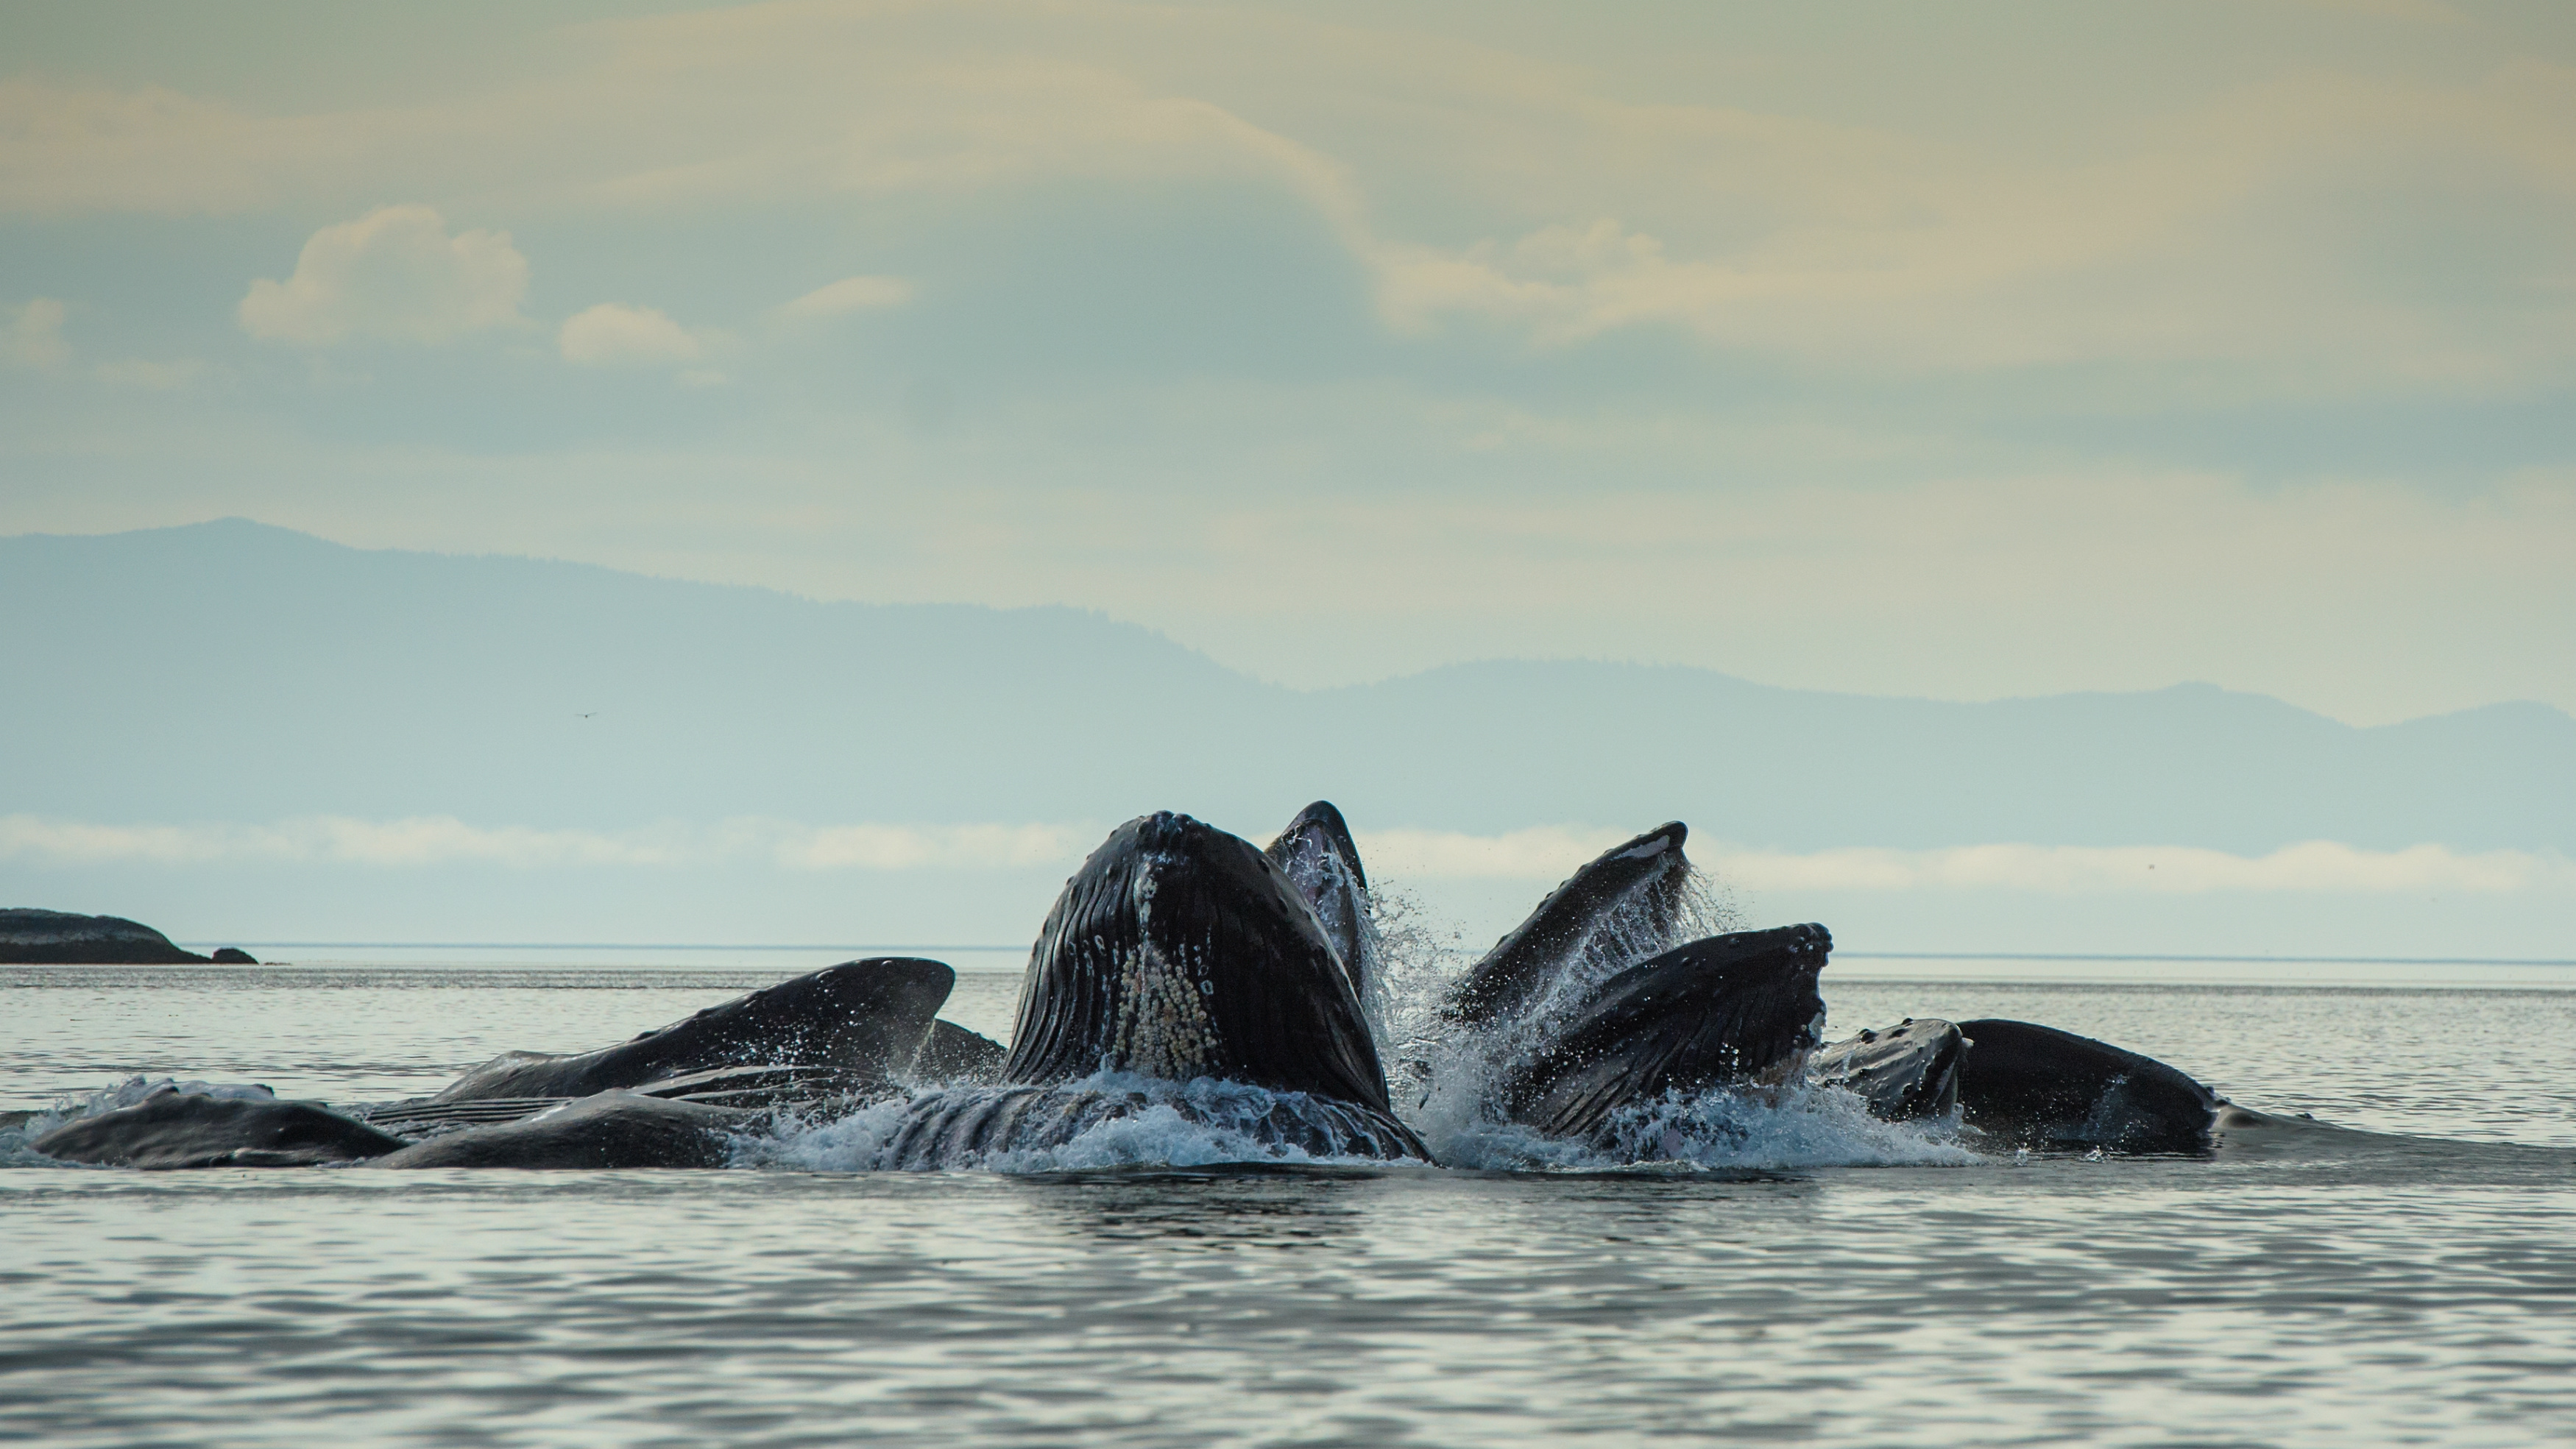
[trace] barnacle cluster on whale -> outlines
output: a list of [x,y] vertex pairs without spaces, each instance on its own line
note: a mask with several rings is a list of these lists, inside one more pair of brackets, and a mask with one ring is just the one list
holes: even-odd
[[795,978],[609,1047],[575,1054],[504,1053],[426,1099],[333,1105],[176,1084],[57,1123],[30,1145],[57,1160],[138,1167],[291,1166],[599,1168],[721,1166],[788,1132],[851,1120],[871,1125],[865,1167],[933,1169],[1022,1163],[1123,1123],[1175,1120],[1219,1133],[1243,1160],[1439,1162],[1460,1121],[1626,1160],[1677,1156],[1675,1133],[1638,1130],[1677,1101],[1833,1091],[1886,1123],[1934,1123],[1965,1146],[2012,1152],[2206,1152],[2223,1101],[2178,1070],[2119,1048],[2031,1023],[1916,1019],[1825,1045],[1819,980],[1833,945],[1821,924],[1724,931],[1695,902],[1684,825],[1670,822],[1601,853],[1404,1022],[1390,1022],[1387,949],[1357,844],[1337,808],[1317,801],[1264,849],[1183,814],[1159,812],[1120,825],[1069,879],[1034,943],[1008,1048],[937,1015],[955,984],[951,967],[918,957],[865,958]]

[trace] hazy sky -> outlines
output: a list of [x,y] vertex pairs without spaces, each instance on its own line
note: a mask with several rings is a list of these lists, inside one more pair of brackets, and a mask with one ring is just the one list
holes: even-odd
[[2368,723],[2515,697],[2576,709],[2576,6],[2430,3],[1363,5],[170,6],[22,1],[0,17],[0,533],[101,531],[241,514],[361,545],[540,554],[839,598],[1081,604],[1153,626],[1265,678],[1328,684],[1480,655],[1578,655],[1693,663],[1782,684],[1965,698],[2209,679]]

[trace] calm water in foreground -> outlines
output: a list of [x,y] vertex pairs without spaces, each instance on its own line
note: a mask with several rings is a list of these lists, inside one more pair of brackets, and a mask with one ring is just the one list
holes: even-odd
[[[1860,1445],[2051,1442],[2192,1444],[2576,1442],[2576,991],[1836,981],[1825,985],[1837,1032],[1913,1014],[2021,1016],[2108,1038],[2175,1063],[2242,1103],[2365,1129],[2193,1160],[1932,1164],[1945,1150],[1786,1122],[1700,1173],[1514,1175],[1446,1170],[902,1175],[790,1170],[582,1174],[74,1170],[0,1156],[0,1438],[81,1444],[1628,1443],[1653,1435]],[[0,1107],[34,1107],[138,1073],[269,1083],[282,1094],[365,1101],[420,1093],[503,1048],[586,1049],[823,961],[702,969],[334,967],[226,971],[0,967]],[[966,974],[949,1015],[1004,1036],[1017,976]]]

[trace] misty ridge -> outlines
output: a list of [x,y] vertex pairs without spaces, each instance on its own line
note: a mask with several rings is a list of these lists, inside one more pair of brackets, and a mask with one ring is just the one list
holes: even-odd
[[807,822],[1107,822],[1166,807],[1259,833],[1324,795],[1364,828],[1503,832],[1546,823],[1640,827],[1680,817],[1702,838],[1765,848],[2179,845],[2256,855],[2303,841],[2576,854],[2576,720],[2544,704],[2506,703],[2396,725],[2357,729],[2272,699],[2203,685],[1964,704],[1780,689],[1694,668],[1569,661],[1473,662],[1353,687],[1298,692],[1244,676],[1151,631],[1073,609],[821,603],[761,589],[675,582],[563,562],[352,549],[272,526],[226,521],[105,536],[0,538],[0,636],[12,673],[0,739],[11,768],[0,812],[122,822],[452,815],[475,823],[611,829],[752,815]]

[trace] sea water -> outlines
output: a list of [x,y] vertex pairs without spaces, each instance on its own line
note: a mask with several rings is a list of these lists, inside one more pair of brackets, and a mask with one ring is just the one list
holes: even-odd
[[[825,1123],[728,1171],[597,1173],[249,1171],[156,1174],[38,1165],[20,1150],[0,1170],[0,1436],[50,1444],[1552,1444],[1670,1437],[1842,1444],[2528,1444],[2576,1440],[2576,992],[2531,985],[2353,984],[2371,969],[2061,967],[2085,981],[1870,979],[1837,963],[1823,983],[1834,1034],[1914,1015],[2023,1017],[2102,1037],[2173,1063],[2243,1104],[2347,1126],[2208,1161],[1976,1158],[1942,1136],[1837,1116],[1832,1100],[1695,1104],[1689,1162],[1645,1171],[1566,1160],[1539,1171],[1303,1164],[1252,1171],[1191,1162],[1178,1138],[1012,1172],[860,1173],[859,1132]],[[268,1084],[280,1094],[356,1102],[423,1093],[498,1050],[590,1048],[823,963],[770,957],[645,965],[357,959],[260,968],[0,968],[0,1108],[38,1108],[143,1075]],[[967,969],[946,1014],[996,1038],[1010,1032],[1016,972]],[[2035,978],[2046,966],[1937,962],[1909,971]]]

